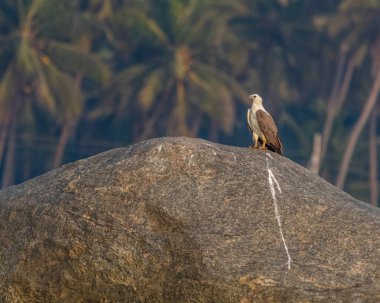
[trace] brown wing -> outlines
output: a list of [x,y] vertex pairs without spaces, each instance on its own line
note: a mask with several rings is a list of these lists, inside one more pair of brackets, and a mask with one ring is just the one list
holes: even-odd
[[272,148],[273,150],[281,155],[283,154],[282,145],[278,132],[277,128],[273,119],[270,114],[262,110],[258,110],[256,113],[258,124],[259,127],[264,136],[266,137],[268,146]]

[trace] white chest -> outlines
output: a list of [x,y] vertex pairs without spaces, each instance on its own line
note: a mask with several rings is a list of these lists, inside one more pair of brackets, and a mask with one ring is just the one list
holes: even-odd
[[259,109],[267,113],[268,113],[263,106],[258,106],[255,104],[253,104],[249,110],[248,108],[248,112],[247,114],[249,122],[248,121],[249,125],[253,131],[254,132],[260,136],[258,137],[263,137],[263,134],[260,129],[259,125],[257,121],[256,113]]
[[255,111],[253,108],[249,108],[251,109],[248,109],[248,114],[247,112],[250,128],[251,126],[252,131],[261,137],[262,137],[262,133],[259,127],[256,115],[257,108]]

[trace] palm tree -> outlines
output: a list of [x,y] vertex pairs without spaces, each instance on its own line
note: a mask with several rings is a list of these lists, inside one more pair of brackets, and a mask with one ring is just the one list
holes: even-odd
[[[67,1],[63,5],[62,1],[34,0],[27,3],[20,1],[16,4],[10,1],[3,7],[17,13],[16,17],[5,20],[9,29],[1,39],[5,41],[4,47],[8,49],[9,58],[0,85],[0,107],[1,111],[0,120],[1,130],[0,155],[1,157],[5,146],[8,141],[3,176],[3,187],[12,183],[12,173],[15,148],[15,137],[21,124],[20,117],[28,116],[22,113],[28,110],[32,115],[37,111],[41,111],[55,118],[59,125],[63,125],[64,133],[66,125],[78,120],[83,109],[85,99],[81,90],[79,80],[85,75],[91,75],[90,79],[105,75],[108,69],[85,49],[86,37],[83,31],[74,30],[68,26],[68,22],[85,20],[67,8],[79,1]],[[68,136],[62,135],[56,152],[61,155],[55,156],[55,166],[59,163],[62,155],[61,146],[66,143]],[[53,11],[57,18],[51,18]],[[3,14],[8,17],[16,14]],[[28,106],[31,102],[36,106]],[[65,17],[71,20],[64,20]]]
[[[127,108],[139,112],[137,138],[142,139],[164,131],[169,135],[195,135],[198,131],[203,117],[218,124],[225,133],[231,132],[234,125],[235,109],[235,100],[247,95],[223,66],[227,66],[221,54],[225,48],[234,46],[222,41],[220,35],[228,35],[228,22],[239,7],[235,4],[228,4],[229,1],[212,2],[197,0],[163,0],[151,1],[147,6],[134,10],[130,6],[116,9],[110,22],[113,33],[114,45],[120,50],[117,55],[126,49],[129,57],[125,59],[125,65],[121,68],[115,64],[117,74],[110,89],[109,99],[113,101],[117,112],[125,112]],[[120,41],[119,32],[125,33],[131,44],[125,45]],[[114,60],[123,61],[123,56],[117,56]],[[167,121],[160,125],[157,120]],[[230,11],[226,10],[226,5],[230,7]],[[128,18],[129,22],[123,22]]]
[[[369,92],[368,100],[363,108],[359,118],[350,134],[340,167],[336,183],[338,187],[343,188],[347,176],[350,163],[358,140],[367,122],[379,96],[380,90],[380,77],[379,66],[380,58],[379,54],[380,48],[380,37],[378,33],[380,11],[380,2],[367,0],[360,3],[360,5],[354,1],[348,0],[341,1],[337,14],[325,20],[322,19],[327,25],[328,30],[333,37],[340,37],[344,43],[354,50],[353,53],[355,56],[355,51],[359,54],[359,58],[358,62],[363,62],[363,58],[368,60],[368,58],[372,59],[371,71],[366,70],[368,75],[372,75],[372,86]],[[337,98],[340,107],[343,102],[343,98]]]

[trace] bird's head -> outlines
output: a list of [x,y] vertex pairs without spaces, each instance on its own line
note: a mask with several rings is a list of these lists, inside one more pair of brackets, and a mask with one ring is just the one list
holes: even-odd
[[253,94],[249,96],[250,101],[251,100],[253,104],[262,105],[262,98],[257,94]]

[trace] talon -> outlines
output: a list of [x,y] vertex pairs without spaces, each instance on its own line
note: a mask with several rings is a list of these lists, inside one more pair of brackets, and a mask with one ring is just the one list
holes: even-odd
[[268,149],[266,145],[266,144],[267,143],[265,139],[261,148],[263,150],[267,150]]
[[252,137],[254,144],[252,148],[253,149],[258,149],[258,142],[259,138],[257,134],[255,133],[253,133],[253,139]]

